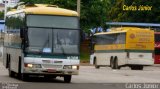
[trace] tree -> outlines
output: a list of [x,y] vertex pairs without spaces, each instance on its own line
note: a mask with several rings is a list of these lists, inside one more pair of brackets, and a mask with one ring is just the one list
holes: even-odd
[[4,19],[4,12],[2,12],[4,11],[0,12],[0,19]]
[[109,10],[110,6],[110,0],[82,0],[82,4],[81,11],[82,9],[81,14],[81,28],[85,30],[86,31],[88,31],[89,28],[92,28],[101,26],[103,27],[108,18],[107,19],[107,14]]
[[60,7],[68,9],[76,10],[76,0],[20,0],[20,2],[27,2],[39,4],[49,4],[58,5]]
[[[124,22],[143,22],[154,23],[158,23],[160,20],[160,12],[159,8],[160,8],[159,6],[160,2],[159,0],[116,0],[111,9],[108,15],[111,18],[109,18],[110,20],[108,21],[114,21],[119,22],[123,21]],[[152,6],[152,7],[151,11],[137,11],[139,10],[133,11],[123,11],[123,5],[132,6],[130,5],[135,6],[137,6],[138,9],[138,6],[142,5],[144,6],[149,5],[147,6]]]
[[[92,28],[100,26],[104,26],[107,19],[107,12],[109,11],[110,3],[111,0],[81,0],[81,15],[80,19],[81,29],[85,31],[86,32],[88,32],[90,28]],[[69,9],[76,10],[77,4],[77,0],[21,0],[19,1],[28,2],[39,3],[50,4],[54,4],[59,6],[60,7]]]

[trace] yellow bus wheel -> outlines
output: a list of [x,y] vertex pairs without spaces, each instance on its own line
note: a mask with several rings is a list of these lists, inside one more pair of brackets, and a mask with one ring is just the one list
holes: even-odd
[[94,64],[96,69],[99,69],[100,67],[101,66],[97,65],[97,60],[95,56],[94,60]]

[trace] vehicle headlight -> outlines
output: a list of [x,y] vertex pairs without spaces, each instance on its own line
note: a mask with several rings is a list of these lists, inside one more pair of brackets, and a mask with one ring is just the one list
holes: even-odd
[[27,67],[32,68],[33,66],[33,64],[28,64]]
[[72,66],[72,69],[78,69],[77,66]]
[[39,64],[31,64],[27,63],[29,64],[25,64],[25,67],[32,68],[41,68],[41,65]]
[[63,69],[72,69],[72,66],[70,65],[64,65]]

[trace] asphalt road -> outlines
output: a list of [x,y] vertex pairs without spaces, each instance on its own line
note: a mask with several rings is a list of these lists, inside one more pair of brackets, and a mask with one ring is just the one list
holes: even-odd
[[[1,61],[0,63],[0,89],[42,89],[133,89],[145,89],[143,88],[142,88],[142,84],[146,83],[153,84],[157,84],[157,87],[152,89],[159,89],[160,87],[160,66],[153,66],[145,67],[143,71],[133,70],[132,70],[128,67],[121,68],[120,70],[112,70],[111,68],[107,67],[103,67],[99,69],[96,69],[92,66],[81,66],[80,68],[79,75],[72,76],[72,82],[69,84],[67,84],[63,82],[63,78],[57,77],[59,78],[47,80],[42,77],[40,78],[30,78],[30,80],[26,82],[20,80],[16,78],[10,78],[8,75],[8,70],[7,70],[3,67]],[[137,88],[135,86],[128,86],[128,84],[132,84],[134,85],[135,83],[137,84],[138,82],[139,87]],[[151,89],[153,88],[148,88]]]

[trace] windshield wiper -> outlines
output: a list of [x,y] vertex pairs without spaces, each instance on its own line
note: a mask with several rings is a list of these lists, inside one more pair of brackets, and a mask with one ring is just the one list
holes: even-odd
[[48,44],[48,48],[49,46],[49,34],[48,32],[48,36],[45,42],[42,47],[41,52],[42,54],[43,52],[43,51],[47,44]]
[[62,53],[63,55],[67,55],[66,54],[64,50],[64,48],[61,41],[60,41],[58,33],[57,34],[57,43],[59,43],[61,47]]

